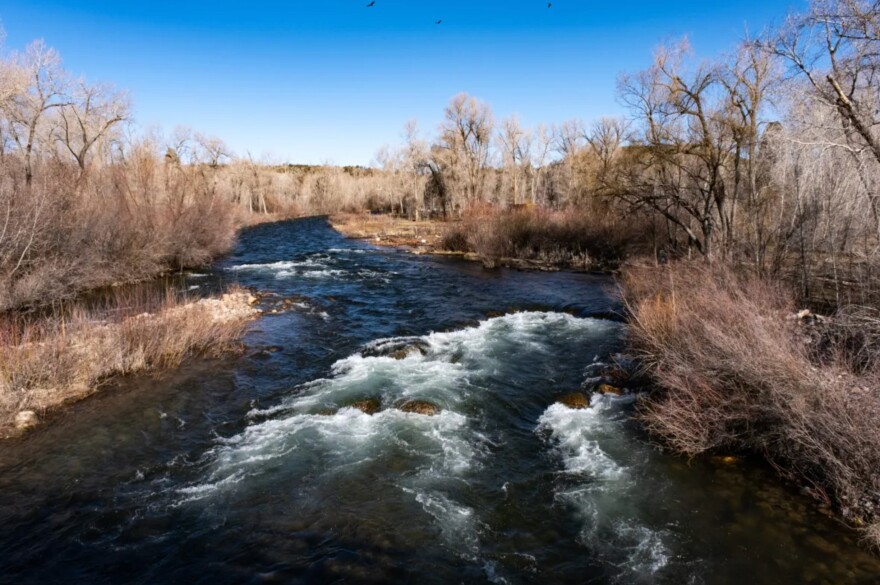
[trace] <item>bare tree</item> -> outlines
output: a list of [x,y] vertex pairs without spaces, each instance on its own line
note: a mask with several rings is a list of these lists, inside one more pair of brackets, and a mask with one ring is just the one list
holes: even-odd
[[733,240],[733,227],[725,179],[725,167],[731,155],[729,135],[723,117],[725,102],[718,92],[719,79],[717,67],[701,64],[689,71],[685,59],[691,50],[686,40],[676,45],[659,47],[652,68],[632,76],[623,76],[619,84],[620,97],[641,124],[643,142],[638,163],[631,170],[627,184],[617,194],[637,207],[648,206],[686,233],[689,242],[709,261],[715,252],[713,244],[720,227],[724,243]]
[[[729,102],[729,112],[727,118],[734,145],[733,162],[733,183],[730,219],[732,225],[737,225],[737,211],[740,201],[744,199],[749,216],[746,225],[748,242],[759,274],[763,272],[768,239],[763,218],[766,211],[766,200],[759,191],[758,176],[762,127],[766,124],[765,114],[770,92],[780,79],[775,59],[753,42],[747,39],[740,46],[738,52],[722,66],[719,79],[724,86]],[[743,167],[746,172],[743,180]]]
[[562,160],[564,172],[565,172],[563,197],[570,202],[575,200],[578,183],[576,173],[576,166],[579,155],[584,145],[584,125],[582,121],[577,119],[570,119],[553,128],[554,140],[554,148]]
[[221,163],[232,158],[231,151],[222,139],[214,136],[210,136],[200,133],[196,133],[194,137],[195,145],[194,157],[196,161],[206,163],[212,168],[216,169]]
[[502,162],[512,190],[512,203],[517,204],[522,203],[524,198],[522,194],[526,186],[527,178],[531,170],[531,153],[532,141],[531,134],[522,128],[515,115],[503,121],[498,133],[498,140],[502,156]]
[[440,130],[440,140],[439,147],[447,153],[443,158],[443,164],[450,173],[453,182],[461,187],[460,197],[464,205],[482,199],[486,169],[489,161],[493,126],[493,117],[491,109],[487,104],[462,92],[451,99],[445,110],[445,117]]
[[61,60],[56,50],[47,47],[41,39],[29,45],[24,53],[16,56],[14,60],[27,79],[27,85],[24,91],[16,93],[3,104],[5,117],[7,121],[7,131],[23,154],[25,170],[25,182],[29,187],[33,178],[33,156],[39,130],[47,112],[68,104],[69,100],[66,95],[67,84],[66,75],[61,66]]
[[549,161],[553,145],[554,138],[552,130],[542,123],[535,130],[533,134],[533,146],[530,164],[535,169],[532,175],[530,189],[531,203],[535,205],[538,201],[538,190],[547,165]]
[[127,96],[115,91],[110,85],[89,85],[83,80],[79,80],[73,90],[70,102],[60,107],[59,126],[57,130],[57,139],[74,158],[82,174],[86,171],[88,154],[95,144],[106,138],[115,127],[130,117],[130,104]]
[[[794,72],[806,79],[815,99],[837,112],[842,131],[839,146],[846,148],[857,157],[867,150],[876,165],[880,162],[880,139],[876,133],[880,122],[880,11],[876,2],[867,0],[814,0],[808,13],[790,17],[782,30],[765,44],[767,48],[787,61]],[[880,195],[874,189],[867,191],[879,235],[880,231]],[[867,173],[860,165],[859,173]]]
[[[14,61],[0,58],[0,157],[4,156],[12,144],[12,134],[11,121],[7,115],[14,106],[14,98],[26,92],[27,83],[27,75],[24,69]],[[5,34],[0,26],[0,51],[2,51]]]

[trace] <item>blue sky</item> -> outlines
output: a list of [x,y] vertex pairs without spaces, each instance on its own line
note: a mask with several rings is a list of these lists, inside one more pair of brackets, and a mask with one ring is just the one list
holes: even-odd
[[450,97],[463,90],[491,103],[497,119],[515,112],[525,124],[552,123],[575,117],[587,120],[622,111],[614,96],[617,74],[644,68],[650,61],[652,48],[662,41],[688,35],[698,54],[710,56],[732,49],[747,27],[753,34],[782,19],[791,8],[802,8],[800,0],[676,1],[619,0],[615,1],[553,0],[553,9],[546,9],[547,0],[488,1],[472,0],[378,0],[373,8],[365,8],[367,0],[290,0],[284,2],[41,0],[2,0],[0,20],[7,33],[7,49],[18,49],[39,37],[60,51],[68,69],[91,80],[111,82],[132,92],[138,124],[170,130],[180,123],[223,138],[238,154],[270,155],[278,161],[307,163],[368,164],[382,144],[398,144],[404,123],[414,117],[426,133],[434,130]]

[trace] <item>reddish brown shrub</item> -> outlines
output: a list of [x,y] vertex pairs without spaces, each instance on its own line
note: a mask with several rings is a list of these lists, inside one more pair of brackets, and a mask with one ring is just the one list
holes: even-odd
[[570,207],[562,211],[552,211],[536,207],[505,209],[484,204],[468,208],[461,223],[451,227],[442,244],[449,250],[474,252],[491,262],[506,258],[533,260],[553,265],[592,268],[612,266],[638,249],[646,249],[646,226],[638,221],[625,222],[610,215],[596,215]]
[[[632,315],[631,342],[655,380],[658,388],[641,402],[641,417],[649,429],[677,451],[692,456],[712,450],[748,450],[763,454],[787,475],[805,481],[836,503],[845,516],[857,522],[870,520],[880,501],[880,388],[875,372],[852,368],[852,361],[840,358],[848,353],[834,350],[823,352],[833,358],[816,361],[816,346],[800,321],[791,317],[793,307],[785,290],[776,285],[720,267],[681,263],[661,268],[632,267],[626,270],[622,284]],[[834,338],[825,336],[825,343],[835,344]]]

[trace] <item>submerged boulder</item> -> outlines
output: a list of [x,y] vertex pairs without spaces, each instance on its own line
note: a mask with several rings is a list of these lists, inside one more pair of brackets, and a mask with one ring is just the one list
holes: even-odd
[[357,401],[351,404],[350,407],[360,410],[366,414],[372,415],[379,411],[381,407],[381,402],[377,399],[367,399],[363,400]]
[[437,405],[427,401],[419,400],[410,400],[404,402],[397,406],[398,409],[404,412],[430,416],[438,415],[442,409]]
[[567,394],[558,399],[557,402],[571,409],[586,409],[590,407],[590,399],[586,394],[579,392]]
[[597,389],[598,392],[604,395],[620,396],[624,393],[622,389],[608,384],[600,384]]
[[717,455],[712,457],[712,460],[718,463],[726,465],[733,465],[739,463],[740,459],[739,457],[732,455]]

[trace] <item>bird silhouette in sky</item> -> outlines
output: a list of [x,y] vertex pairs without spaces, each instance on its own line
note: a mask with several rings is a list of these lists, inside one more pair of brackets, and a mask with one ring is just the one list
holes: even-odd
[[442,20],[437,20],[435,24],[439,25],[442,24]]
[[549,8],[547,9],[552,8],[552,3],[548,3],[547,8]]
[[366,5],[366,7],[372,7],[377,3],[375,2],[377,1],[373,0],[371,2]]

